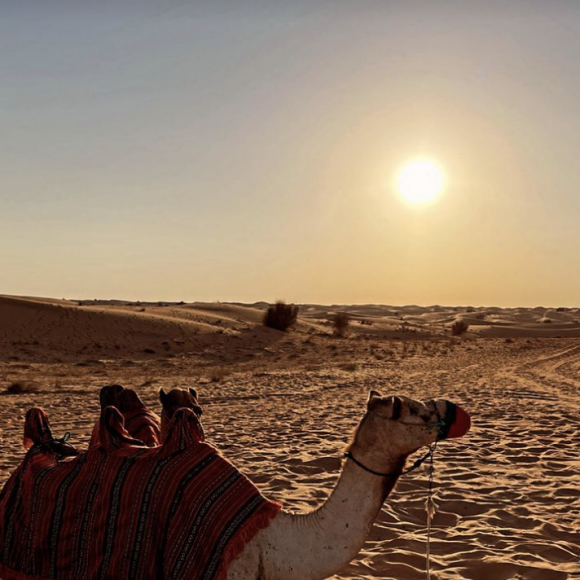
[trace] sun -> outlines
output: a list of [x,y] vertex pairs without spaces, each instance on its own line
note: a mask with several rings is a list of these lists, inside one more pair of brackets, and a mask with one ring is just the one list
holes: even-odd
[[438,199],[444,188],[445,184],[445,175],[443,170],[438,163],[430,159],[416,159],[405,164],[398,173],[396,179],[396,188],[399,194],[409,205],[416,206],[424,206],[432,204]]

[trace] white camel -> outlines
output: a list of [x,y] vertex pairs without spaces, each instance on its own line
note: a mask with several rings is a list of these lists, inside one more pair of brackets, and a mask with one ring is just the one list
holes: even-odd
[[394,487],[409,455],[420,448],[434,443],[438,438],[458,437],[466,433],[470,426],[469,415],[452,403],[440,399],[423,403],[404,397],[381,397],[377,391],[371,391],[367,403],[367,411],[357,428],[348,449],[340,477],[333,491],[325,503],[310,513],[296,515],[281,510],[268,527],[259,532],[232,563],[227,574],[227,580],[322,580],[337,573],[359,553],[384,502]]

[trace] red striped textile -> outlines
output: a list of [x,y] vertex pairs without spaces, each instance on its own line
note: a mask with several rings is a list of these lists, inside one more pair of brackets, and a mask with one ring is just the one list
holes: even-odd
[[[123,417],[125,428],[133,438],[138,439],[150,447],[159,445],[161,440],[160,419],[157,415],[149,410],[141,400],[135,391],[131,389],[126,389],[118,384],[102,388],[100,396],[102,408],[111,405],[117,408]],[[89,446],[92,446],[99,443],[99,421],[97,421],[93,430]],[[107,403],[103,401],[110,401]]]
[[[144,443],[149,447],[159,446],[161,440],[160,421],[159,417],[154,413],[144,407],[129,411],[119,411],[124,420],[125,428],[132,437]],[[91,447],[99,443],[100,424],[98,420],[94,426],[89,445]]]
[[280,509],[279,505],[264,498],[256,487],[214,448],[203,441],[203,432],[197,416],[190,409],[180,409],[173,418],[163,446],[149,448],[127,432],[122,416],[115,407],[102,410],[99,426],[99,443],[74,457],[64,457],[58,444],[52,441],[47,417],[42,410],[34,409],[27,414],[26,435],[33,443],[23,461],[0,492],[0,577],[4,580],[144,580],[154,579],[224,580],[230,563],[259,530],[265,527]]

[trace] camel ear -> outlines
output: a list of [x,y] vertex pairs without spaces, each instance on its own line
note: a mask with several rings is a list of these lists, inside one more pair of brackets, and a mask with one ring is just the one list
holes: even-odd
[[381,397],[380,393],[379,392],[375,390],[371,390],[368,397],[367,402],[367,409],[370,410],[374,405]]
[[162,405],[164,406],[166,401],[167,401],[168,397],[163,388],[161,388],[159,392],[159,398]]
[[188,390],[191,396],[192,395],[197,401],[198,395],[196,389],[190,387]]
[[403,404],[402,400],[397,396],[393,396],[392,399],[392,419],[395,420],[399,419],[401,416]]

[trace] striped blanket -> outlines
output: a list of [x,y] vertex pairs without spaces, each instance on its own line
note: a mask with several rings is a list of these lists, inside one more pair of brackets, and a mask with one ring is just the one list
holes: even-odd
[[265,528],[281,507],[264,498],[253,484],[203,439],[203,431],[196,415],[188,408],[175,412],[163,445],[151,449],[130,436],[124,426],[123,417],[115,407],[108,407],[102,411],[99,426],[99,443],[76,456],[65,442],[53,439],[48,419],[41,409],[32,409],[27,413],[25,434],[32,445],[21,464],[0,492],[0,577],[4,580],[124,580],[173,579],[224,580],[230,563],[259,530]]
[[[123,417],[125,429],[130,433],[132,437],[141,441],[150,447],[159,445],[161,441],[160,424],[160,418],[154,413],[149,410],[133,389],[126,389],[120,385],[110,385],[101,389],[100,395],[101,409],[111,406],[117,407]],[[99,443],[99,421],[95,425],[90,441],[89,447]]]

